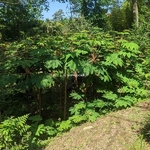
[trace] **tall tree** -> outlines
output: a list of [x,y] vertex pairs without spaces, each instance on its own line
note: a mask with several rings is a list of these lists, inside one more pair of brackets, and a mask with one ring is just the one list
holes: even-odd
[[[103,15],[107,13],[109,4],[110,4],[110,0],[103,1],[99,0],[69,0],[71,12],[77,14],[78,14],[85,17],[86,19],[91,20],[93,24],[99,26],[99,27],[103,27],[104,20]],[[64,2],[64,0],[61,1]],[[58,0],[60,1],[62,0]]]
[[132,5],[130,1],[126,0],[120,3],[116,2],[117,1],[113,2],[112,8],[111,6],[110,13],[108,15],[108,19],[110,22],[110,24],[113,30],[121,31],[125,29],[130,29],[132,27],[133,21],[133,16]]
[[58,11],[53,14],[53,20],[55,21],[59,21],[63,19],[65,15],[64,14],[63,10],[61,9],[58,10]]
[[0,1],[0,32],[2,35],[2,39],[5,40],[14,40],[18,39],[21,35],[20,33],[27,33],[29,32],[31,28],[36,27],[38,23],[37,22],[37,18],[38,20],[41,16],[41,13],[43,9],[48,9],[48,1],[46,0],[6,0],[2,0],[4,1]]

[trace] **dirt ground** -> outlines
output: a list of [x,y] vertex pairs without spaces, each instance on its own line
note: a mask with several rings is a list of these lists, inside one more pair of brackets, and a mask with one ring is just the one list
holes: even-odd
[[145,142],[145,140],[141,134],[141,131],[144,127],[146,123],[145,120],[148,115],[150,115],[150,100],[146,100],[148,101],[141,102],[135,106],[122,110],[108,114],[99,118],[96,122],[92,123],[86,123],[79,126],[70,130],[69,132],[65,133],[58,137],[55,137],[45,149],[46,150],[150,150],[150,146],[148,142]]

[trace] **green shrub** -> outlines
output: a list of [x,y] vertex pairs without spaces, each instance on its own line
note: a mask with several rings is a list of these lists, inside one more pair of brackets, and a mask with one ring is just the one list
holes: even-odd
[[[51,137],[57,134],[56,130],[52,127],[50,125],[50,121],[47,120],[47,125],[42,124],[38,124],[41,119],[41,117],[40,116],[36,116],[30,117],[28,114],[17,118],[9,118],[1,123],[0,126],[0,149],[17,150],[22,150],[27,149],[32,150],[43,146],[44,141],[48,139],[48,137]],[[29,119],[32,122],[31,125],[26,124],[29,116]]]
[[26,124],[27,119],[29,115],[24,115],[24,116],[16,118],[12,118],[12,117],[4,121],[0,124],[0,149],[6,149],[13,150],[17,149],[20,150],[27,149],[29,147],[28,142],[30,138],[31,132],[29,132],[30,126]]

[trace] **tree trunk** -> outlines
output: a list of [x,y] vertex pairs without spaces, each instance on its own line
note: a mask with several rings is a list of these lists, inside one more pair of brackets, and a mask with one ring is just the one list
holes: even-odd
[[41,117],[41,112],[42,108],[41,105],[42,101],[41,96],[41,88],[37,88],[37,94],[38,106],[38,112]]
[[86,0],[82,0],[81,7],[81,16],[82,14],[85,18],[88,17],[88,13],[87,4]]
[[132,0],[133,10],[133,16],[134,22],[137,28],[138,28],[139,24],[139,20],[138,11],[138,5],[137,0]]

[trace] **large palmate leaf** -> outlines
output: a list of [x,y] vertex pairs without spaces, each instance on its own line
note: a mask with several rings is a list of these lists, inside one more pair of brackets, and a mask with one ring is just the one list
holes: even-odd
[[74,105],[74,106],[69,109],[69,110],[72,116],[74,114],[77,115],[82,114],[82,110],[83,112],[86,108],[86,103],[82,101],[78,102],[80,103]]
[[75,52],[77,57],[81,55],[82,54],[83,55],[88,54],[88,52],[84,50],[82,50],[76,49]]
[[75,100],[81,100],[83,97],[83,95],[81,95],[75,92],[74,92],[70,94],[70,98],[71,97]]
[[121,97],[116,100],[116,102],[115,106],[118,108],[130,106],[134,103],[133,98],[134,97],[128,96],[124,96],[126,97]]
[[129,57],[134,56],[133,53],[129,52],[120,51],[117,53],[121,56],[131,58]]
[[11,85],[15,84],[18,78],[18,75],[10,74],[6,74],[8,75],[4,75],[0,77],[0,87],[8,87],[6,86]]
[[72,69],[74,71],[76,68],[76,63],[72,60],[70,60],[67,64],[71,71]]
[[104,95],[103,93],[103,97],[109,100],[113,100],[114,101],[119,97],[111,91],[108,91],[110,92],[106,92]]
[[51,85],[54,84],[54,81],[50,74],[37,74],[35,75],[31,78],[31,80],[32,84],[37,86],[38,87],[44,88],[49,87],[53,86]]
[[69,116],[69,120],[73,121],[71,122],[78,124],[76,123],[80,123],[87,120],[87,117],[84,115],[75,115],[70,117]]
[[84,72],[87,76],[94,73],[95,69],[95,68],[92,64],[88,63],[85,63],[83,67],[84,67]]
[[57,69],[55,68],[61,67],[62,63],[60,60],[49,60],[47,61],[46,61],[44,66],[48,69],[52,68],[53,69]]
[[132,52],[133,53],[140,53],[139,48],[139,47],[136,43],[132,42],[123,41],[122,44],[123,47],[126,48],[127,48],[127,50]]
[[118,66],[118,65],[122,67],[123,66],[123,62],[121,58],[118,57],[120,56],[116,53],[114,53],[112,54],[108,56],[107,55],[106,61],[110,63],[110,64],[113,63],[113,64]]
[[76,53],[72,52],[70,52],[68,53],[63,55],[64,59],[65,57],[65,62],[67,62],[69,58],[70,59],[74,59],[76,57]]
[[[109,75],[107,70],[106,69],[106,68],[99,66],[97,66],[95,70],[95,72],[100,78],[102,80],[105,82],[107,82],[111,81],[111,79],[110,75]],[[105,65],[105,64],[104,63],[104,65]]]

